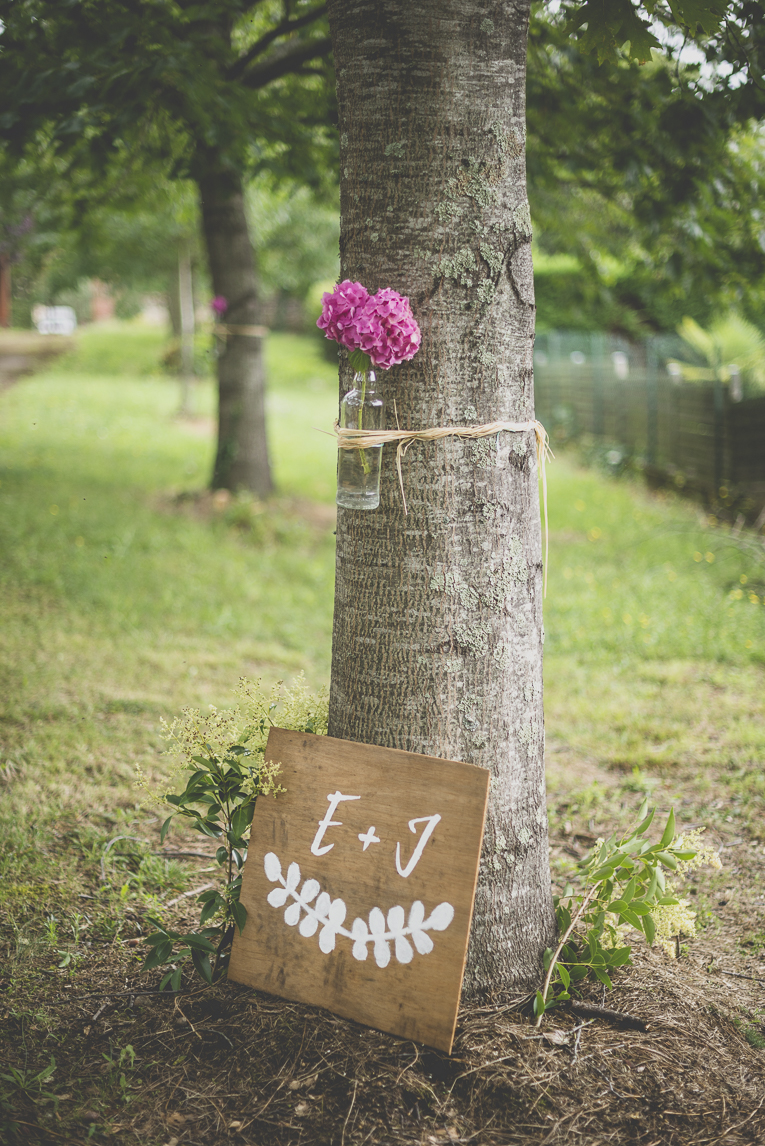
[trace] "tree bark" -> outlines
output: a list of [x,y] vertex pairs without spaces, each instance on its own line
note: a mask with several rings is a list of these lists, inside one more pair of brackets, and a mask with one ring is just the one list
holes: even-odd
[[188,417],[192,412],[192,391],[195,371],[194,356],[194,343],[195,325],[192,266],[189,243],[185,241],[179,244],[178,257],[178,287],[180,322],[180,367],[181,397],[180,414]]
[[[264,396],[265,380],[261,337],[233,329],[218,340],[219,353],[217,362],[219,397],[218,441],[211,488],[246,489],[266,497],[272,490],[266,431]],[[227,300],[228,307],[221,321],[233,328],[253,326],[258,321],[256,280],[246,216],[241,178],[233,171],[221,168],[211,161],[206,172],[198,178],[204,231],[213,291]]]
[[[534,433],[529,431],[471,443],[456,440],[411,446],[403,464],[409,512],[405,517],[390,446],[383,450],[382,500],[378,511],[338,511],[336,585],[329,729],[331,735],[465,761],[489,768],[493,779],[465,984],[467,998],[492,997],[537,987],[542,977],[542,953],[554,940],[545,801],[542,693],[542,559]],[[402,427],[419,428],[533,418],[532,362],[535,313],[525,172],[525,66],[528,0],[329,0],[329,14],[338,80],[341,144],[341,277],[362,281],[371,291],[387,285],[409,295],[424,336],[417,358],[382,375],[387,427]],[[350,375],[346,362],[341,367],[342,389],[349,389]]]
[[12,319],[11,284],[11,267],[10,258],[5,255],[0,255],[0,328],[10,328]]

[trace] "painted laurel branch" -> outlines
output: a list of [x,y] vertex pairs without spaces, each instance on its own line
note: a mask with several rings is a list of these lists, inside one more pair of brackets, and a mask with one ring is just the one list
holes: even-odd
[[342,898],[332,899],[326,892],[322,892],[318,880],[306,879],[300,889],[301,875],[299,864],[292,862],[284,877],[280,860],[272,851],[264,856],[264,870],[269,881],[282,884],[269,893],[267,901],[273,908],[281,908],[291,899],[283,915],[288,926],[297,926],[301,935],[311,937],[319,930],[319,947],[325,955],[334,950],[337,935],[353,941],[352,956],[361,962],[368,957],[367,945],[372,942],[375,961],[381,969],[390,963],[392,942],[397,962],[406,964],[412,961],[415,948],[421,956],[430,953],[435,946],[427,931],[444,931],[450,924],[454,916],[453,906],[447,902],[440,903],[426,919],[423,902],[414,901],[406,921],[404,907],[394,906],[385,914],[377,907],[372,908],[367,922],[360,918],[355,919],[350,930],[344,927],[347,909]]

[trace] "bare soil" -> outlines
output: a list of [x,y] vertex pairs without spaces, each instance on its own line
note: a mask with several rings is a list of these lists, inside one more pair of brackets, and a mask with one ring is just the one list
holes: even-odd
[[[646,1032],[554,1009],[537,1031],[525,1000],[500,999],[462,1010],[451,1057],[359,1026],[327,1013],[222,982],[211,989],[191,986],[176,996],[152,993],[154,977],[140,975],[139,935],[85,947],[75,975],[42,957],[31,959],[6,982],[0,1061],[34,1073],[56,1058],[55,1074],[43,1086],[8,1091],[3,1134],[10,1143],[104,1142],[172,1146],[232,1143],[255,1146],[467,1143],[488,1146],[620,1143],[641,1146],[765,1143],[765,854],[761,843],[726,830],[725,808],[710,833],[724,857],[722,872],[696,872],[688,889],[704,929],[690,944],[678,936],[677,958],[637,945],[633,965],[619,973],[613,991],[585,984],[582,999],[645,1021]],[[551,857],[554,874],[585,853],[609,822],[630,816],[636,797],[625,800],[623,777],[590,761],[574,761],[551,745]],[[578,810],[568,791],[575,777],[577,788],[597,780],[605,795],[598,810]],[[194,925],[188,896],[177,903],[177,924]],[[188,862],[204,867],[207,860],[188,856]],[[57,1094],[57,1104],[39,1090]]]

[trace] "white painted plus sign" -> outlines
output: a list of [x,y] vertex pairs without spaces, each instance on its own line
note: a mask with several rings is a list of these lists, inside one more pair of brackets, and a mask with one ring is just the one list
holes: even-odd
[[375,835],[375,827],[371,826],[365,834],[359,834],[358,837],[363,845],[363,850],[366,851],[369,845],[373,843],[378,843],[382,841]]

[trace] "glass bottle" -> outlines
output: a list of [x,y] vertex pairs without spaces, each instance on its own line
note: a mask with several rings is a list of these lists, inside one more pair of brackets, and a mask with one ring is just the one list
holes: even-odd
[[[338,449],[337,487],[337,505],[351,509],[374,509],[378,507],[380,498],[380,474],[382,445],[360,449]],[[383,398],[377,387],[376,374],[373,370],[355,372],[353,387],[342,400],[340,410],[340,427],[370,430],[383,429]]]

